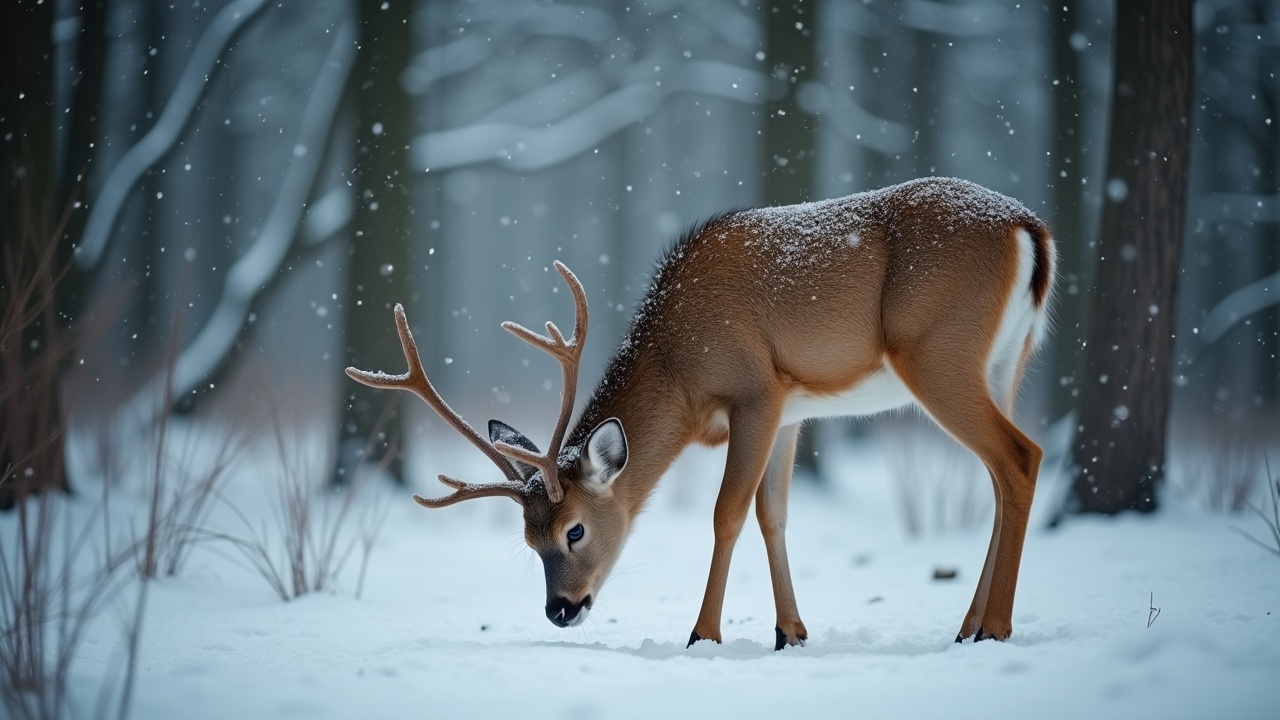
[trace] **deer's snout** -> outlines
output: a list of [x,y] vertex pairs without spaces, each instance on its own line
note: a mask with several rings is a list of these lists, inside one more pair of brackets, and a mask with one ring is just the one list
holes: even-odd
[[549,601],[546,606],[546,615],[551,622],[560,627],[568,627],[576,625],[584,620],[591,605],[592,596],[588,595],[576,603],[563,596],[557,596]]

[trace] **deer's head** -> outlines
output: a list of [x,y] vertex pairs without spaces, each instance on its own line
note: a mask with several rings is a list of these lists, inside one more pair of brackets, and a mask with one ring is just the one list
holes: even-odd
[[579,445],[562,444],[574,404],[578,369],[589,316],[581,282],[559,261],[554,264],[571,289],[576,305],[575,333],[567,341],[553,322],[546,323],[547,337],[508,321],[502,327],[555,357],[562,365],[564,385],[560,413],[546,453],[526,437],[501,421],[490,421],[487,440],[446,404],[427,378],[401,305],[395,307],[396,324],[408,366],[407,374],[393,376],[347,368],[348,376],[368,386],[412,391],[496,464],[507,481],[475,486],[440,474],[439,481],[455,490],[451,495],[429,499],[414,494],[414,500],[425,507],[438,508],[473,498],[506,495],[523,506],[526,542],[542,558],[546,577],[546,615],[558,627],[577,625],[584,619],[621,551],[629,529],[630,517],[613,491],[613,483],[627,464],[627,440],[620,421],[611,418],[600,423]]
[[[549,620],[560,627],[577,625],[585,618],[619,554],[629,529],[630,517],[613,492],[613,483],[626,465],[627,445],[621,424],[614,418],[599,424],[582,444],[563,447],[557,456],[556,471],[562,493],[560,502],[553,502],[543,488],[545,480],[539,468],[517,461],[517,467],[530,490],[518,498],[523,507],[526,543],[542,558],[546,580],[546,612]],[[490,441],[521,447],[536,453],[537,447],[523,435],[499,421],[489,421]]]

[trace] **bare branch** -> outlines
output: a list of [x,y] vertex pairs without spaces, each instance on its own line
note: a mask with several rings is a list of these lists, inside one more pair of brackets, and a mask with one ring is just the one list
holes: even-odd
[[1258,280],[1234,291],[1217,303],[1206,316],[1202,329],[1202,333],[1206,347],[1217,342],[1232,328],[1242,320],[1272,305],[1280,303],[1280,273],[1275,273]]
[[100,195],[91,206],[82,242],[75,254],[77,264],[85,271],[97,266],[107,246],[118,215],[130,193],[144,173],[169,152],[182,133],[232,38],[267,4],[266,0],[239,0],[227,6],[216,15],[195,46],[171,97],[158,119],[148,133],[123,156],[107,177]]
[[[302,115],[297,145],[309,151],[296,153],[287,170],[277,198],[255,243],[229,270],[219,302],[211,317],[177,358],[173,381],[175,398],[187,395],[223,360],[241,333],[252,302],[280,272],[281,266],[295,243],[307,199],[318,176],[323,154],[320,150],[328,137],[357,51],[354,26],[347,21],[340,26]],[[144,425],[150,424],[161,409],[163,378],[152,378],[123,405],[124,414],[139,417]]]

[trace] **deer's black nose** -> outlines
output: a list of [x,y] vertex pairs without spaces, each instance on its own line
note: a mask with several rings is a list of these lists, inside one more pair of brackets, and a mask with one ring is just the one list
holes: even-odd
[[589,596],[575,603],[562,596],[557,596],[549,601],[546,606],[546,615],[551,622],[560,627],[568,627],[577,623],[584,606],[588,606],[590,598]]

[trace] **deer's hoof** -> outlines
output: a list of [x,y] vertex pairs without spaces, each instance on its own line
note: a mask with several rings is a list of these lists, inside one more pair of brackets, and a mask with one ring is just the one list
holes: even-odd
[[775,652],[779,651],[788,646],[804,646],[807,639],[807,634],[803,629],[790,633],[786,632],[779,627],[775,627]]
[[975,636],[975,642],[991,639],[1001,641],[1006,640],[1012,635],[1011,628],[1006,629],[1002,632],[991,632],[987,631],[983,628],[979,628]]

